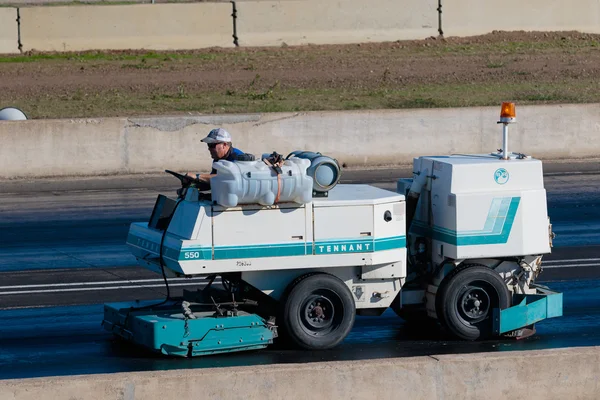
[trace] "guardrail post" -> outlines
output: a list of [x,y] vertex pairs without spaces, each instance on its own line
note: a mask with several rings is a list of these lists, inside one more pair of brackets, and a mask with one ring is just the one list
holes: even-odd
[[21,41],[20,19],[20,8],[17,8],[17,20],[16,18],[17,25],[18,43],[18,49],[20,53],[24,52],[22,50],[23,47]]
[[444,33],[443,34],[442,23],[442,0],[438,0],[438,9],[437,7],[438,15],[438,31],[439,35],[443,37]]
[[232,15],[233,31],[233,42],[236,47],[240,46],[239,45],[237,34],[237,22],[236,24],[237,16],[237,10],[235,1],[231,1],[232,7],[232,12],[231,17]]

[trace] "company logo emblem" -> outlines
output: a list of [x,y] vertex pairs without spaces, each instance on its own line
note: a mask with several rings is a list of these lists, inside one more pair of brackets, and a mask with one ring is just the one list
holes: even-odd
[[509,174],[507,170],[503,168],[500,168],[495,171],[494,176],[495,182],[501,185],[502,185],[508,182],[509,178]]

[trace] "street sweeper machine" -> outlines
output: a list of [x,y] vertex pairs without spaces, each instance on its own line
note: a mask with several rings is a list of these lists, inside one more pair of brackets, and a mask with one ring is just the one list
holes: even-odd
[[261,160],[213,163],[217,173],[211,180],[211,192],[199,190],[197,180],[167,170],[182,182],[177,196],[159,195],[149,220],[131,224],[126,243],[141,266],[162,275],[167,285],[170,277],[206,277],[206,283],[163,301],[105,304],[103,326],[116,335],[151,350],[168,355],[186,357],[264,348],[279,340],[310,350],[328,349],[340,344],[352,329],[356,315],[378,316],[390,307],[410,324],[427,324],[433,321],[439,328],[460,339],[469,340],[504,337],[519,338],[534,334],[536,322],[562,315],[562,294],[535,283],[542,269],[542,256],[551,252],[553,233],[548,215],[541,160],[508,151],[508,128],[515,120],[514,103],[503,103],[500,120],[503,130],[503,149],[488,154],[421,156],[413,160],[413,177],[397,179],[395,192],[364,184],[340,184],[341,168],[336,160],[317,152],[295,151],[284,158],[276,153],[262,155]]

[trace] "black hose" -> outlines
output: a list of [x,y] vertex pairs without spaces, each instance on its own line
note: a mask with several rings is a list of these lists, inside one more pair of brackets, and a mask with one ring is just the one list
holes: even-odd
[[[130,307],[127,315],[125,321],[126,322],[130,312],[145,309],[156,307],[164,304],[171,300],[170,295],[170,289],[166,275],[164,262],[163,255],[163,246],[166,235],[168,229],[168,225],[164,230],[162,234],[159,251],[159,260],[162,274],[164,282],[166,287],[167,293],[166,298],[162,301],[158,303],[152,304],[146,306],[136,307]],[[179,205],[184,200],[179,200],[176,204],[169,218],[169,222],[174,215]]]

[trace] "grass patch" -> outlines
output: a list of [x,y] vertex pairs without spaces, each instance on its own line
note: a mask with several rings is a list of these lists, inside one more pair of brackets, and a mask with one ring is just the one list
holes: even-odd
[[[319,46],[309,48],[301,46],[299,47],[279,47],[248,49],[240,48],[202,49],[186,51],[95,51],[73,52],[33,52],[21,55],[0,55],[0,63],[16,63],[62,61],[67,62],[107,62],[130,61],[139,62],[143,59],[158,59],[166,61],[188,60],[209,61],[220,60],[231,64],[244,63],[246,70],[253,70],[272,60],[279,59],[291,61],[300,60],[316,60],[332,55],[332,46]],[[351,45],[335,50],[338,57],[351,63],[361,56],[372,58],[409,55],[427,57],[464,56],[483,56],[494,55],[501,56],[521,54],[533,54],[543,52],[557,52],[566,54],[585,51],[596,51],[600,46],[598,35],[581,35],[575,39],[566,36],[538,41],[506,41],[474,43],[473,44],[453,43],[451,39],[428,42],[411,42],[385,43],[374,51],[371,44]],[[488,68],[500,68],[505,62],[489,62]]]
[[[0,74],[9,82],[27,77],[35,81],[24,89],[8,84],[3,92],[2,104],[23,108],[33,118],[100,117],[194,112],[203,113],[291,112],[298,111],[496,106],[503,101],[516,101],[520,104],[581,103],[600,102],[599,69],[595,67],[600,35],[538,34],[535,40],[523,41],[513,38],[529,36],[522,34],[480,39],[411,41],[339,46],[317,46],[210,49],[187,51],[98,51],[63,53],[31,53],[0,56]],[[108,77],[131,76],[131,85],[119,78],[113,84]],[[69,76],[77,76],[71,84]]]
[[18,55],[4,55],[0,56],[0,63],[40,63],[53,61],[58,62],[62,61],[69,62],[96,62],[101,61],[105,62],[132,61],[141,63],[151,60],[167,61],[191,60],[212,61],[218,58],[221,54],[206,52],[192,52],[188,53],[182,52],[126,52],[114,51],[110,52],[92,51],[89,52],[42,53],[32,52],[28,54]]
[[431,47],[425,47],[419,50],[421,53],[436,52],[441,55],[453,54],[458,55],[503,54],[505,55],[535,53],[561,50],[561,52],[571,49],[574,50],[579,50],[587,48],[591,50],[600,47],[600,40],[593,37],[575,40],[571,40],[565,37],[541,41],[537,42],[533,41],[511,41],[491,43],[479,43],[470,45],[460,44],[453,44]]
[[579,102],[576,96],[563,92],[545,92],[540,93],[519,93],[514,96],[516,101],[532,103],[558,103],[560,102],[575,103]]
[[99,92],[77,90],[65,94],[22,100],[14,99],[11,105],[27,110],[30,118],[99,117],[170,114],[193,112],[202,113],[290,112],[328,110],[385,109],[464,107],[483,106],[496,106],[503,101],[516,101],[520,104],[577,103],[600,102],[600,91],[596,90],[598,83],[583,81],[568,85],[558,83],[540,84],[495,84],[417,85],[401,88],[383,88],[376,90],[321,89],[283,89],[274,85],[265,91],[253,90],[234,92],[196,92],[182,84],[170,90],[143,94],[132,94],[115,90]]
[[501,68],[505,66],[505,63],[503,62],[490,62],[485,66],[488,68]]

